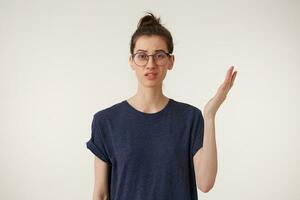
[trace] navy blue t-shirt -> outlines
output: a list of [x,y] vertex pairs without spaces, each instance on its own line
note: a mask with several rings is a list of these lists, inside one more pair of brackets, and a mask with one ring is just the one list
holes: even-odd
[[204,122],[201,110],[192,105],[169,98],[167,105],[161,110],[155,113],[147,113],[139,111],[130,105],[127,100],[119,102],[94,114],[91,129],[91,138],[86,143],[87,148],[94,154],[109,165],[109,200],[197,200],[197,191],[193,161],[193,157],[203,144]]

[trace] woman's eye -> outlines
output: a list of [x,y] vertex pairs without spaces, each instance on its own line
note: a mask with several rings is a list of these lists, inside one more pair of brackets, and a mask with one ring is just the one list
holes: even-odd
[[146,57],[146,55],[144,54],[138,54],[138,58],[141,59],[145,59]]
[[156,54],[156,57],[160,59],[160,58],[164,58],[164,54],[162,53],[158,53],[160,54]]

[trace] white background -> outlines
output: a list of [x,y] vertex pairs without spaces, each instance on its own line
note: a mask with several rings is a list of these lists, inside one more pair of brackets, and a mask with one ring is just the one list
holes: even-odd
[[205,103],[212,97],[223,80],[230,65],[234,65],[238,73],[234,85],[227,98],[218,111],[216,121],[216,134],[218,153],[218,173],[214,188],[208,193],[198,192],[199,199],[216,200],[222,199],[239,200],[283,200],[299,200],[300,170],[300,135],[299,113],[300,109],[300,1],[273,1],[180,1],[114,1],[66,0],[31,1],[21,0],[0,0],[0,154],[1,158],[0,171],[0,199],[7,200],[72,200],[92,199],[93,183],[93,155],[86,147],[86,142],[90,137],[90,128],[92,116],[95,112],[128,98],[136,92],[137,80],[128,63],[130,38],[145,11],[152,11],[170,31],[174,39],[174,49],[175,61],[174,68],[168,72],[163,87],[165,96],[194,105],[203,110]]

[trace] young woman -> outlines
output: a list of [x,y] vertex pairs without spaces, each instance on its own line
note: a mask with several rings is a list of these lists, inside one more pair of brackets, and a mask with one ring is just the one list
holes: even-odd
[[195,106],[182,102],[177,101],[164,95],[162,89],[163,82],[168,70],[172,69],[174,61],[172,36],[166,28],[160,24],[160,18],[156,18],[151,12],[140,19],[138,26],[131,39],[129,63],[138,80],[137,93],[129,98],[97,112],[93,115],[91,139],[85,144],[95,155],[95,178],[93,200],[103,199],[118,200],[197,200],[197,188],[204,192],[208,192],[213,187],[217,172],[217,153],[215,137],[215,116],[217,111],[233,84],[237,71],[233,72],[233,65],[229,68],[224,82],[219,88],[216,94],[205,106],[203,112]]

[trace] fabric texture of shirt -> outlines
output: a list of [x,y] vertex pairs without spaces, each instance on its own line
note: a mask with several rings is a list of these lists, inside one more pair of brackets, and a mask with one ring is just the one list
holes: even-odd
[[124,100],[94,113],[91,128],[91,137],[86,143],[86,147],[96,156],[107,163],[109,166],[109,200],[197,200],[197,189],[193,161],[193,156],[203,146],[204,124],[204,120],[200,109],[192,105],[169,98],[167,105],[162,109],[155,113],[146,113],[138,110],[131,106],[126,99]]

